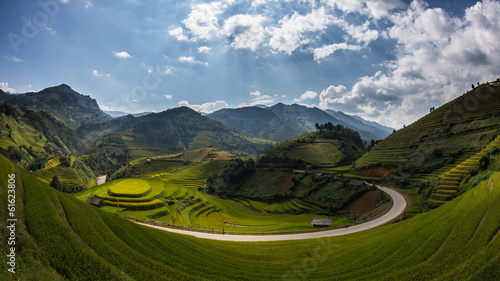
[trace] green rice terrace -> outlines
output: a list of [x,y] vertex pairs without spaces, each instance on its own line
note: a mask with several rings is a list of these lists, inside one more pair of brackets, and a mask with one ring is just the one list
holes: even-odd
[[[360,170],[378,166],[397,167],[402,163],[412,162],[418,164],[423,172],[417,178],[425,179],[425,175],[434,172],[446,165],[452,168],[487,146],[499,134],[500,114],[500,82],[496,81],[483,84],[450,102],[446,103],[410,125],[393,133],[356,161],[355,167]],[[439,163],[431,163],[433,154],[447,157],[447,162]],[[433,175],[439,176],[447,170],[445,169]]]
[[[234,197],[226,199],[204,193],[208,177],[223,170],[228,160],[211,160],[187,164],[180,160],[175,160],[173,156],[166,159],[153,159],[145,162],[137,161],[130,171],[137,177],[140,172],[141,178],[128,178],[116,180],[102,185],[93,187],[74,195],[83,202],[89,197],[99,198],[104,204],[102,209],[111,212],[118,212],[124,216],[133,217],[145,220],[150,219],[173,226],[208,230],[246,232],[266,232],[304,230],[312,229],[311,220],[315,218],[333,218],[332,226],[346,225],[351,222],[345,217],[334,217],[317,214],[326,212],[321,208],[298,199],[291,199],[269,202],[264,202],[241,197]],[[191,151],[187,156],[193,156]]]
[[[58,191],[39,181],[30,173],[12,164],[0,155],[0,167],[2,171],[16,174],[17,214],[25,219],[16,221],[19,249],[17,253],[18,269],[14,278],[21,280],[271,280],[301,279],[306,280],[500,280],[500,172],[494,172],[477,186],[438,208],[404,221],[345,236],[289,241],[265,242],[232,242],[201,239],[166,232],[138,225]],[[7,248],[1,247],[0,280],[12,280],[6,269]],[[7,181],[1,180],[0,199],[2,205],[6,205]],[[4,218],[8,215],[6,208],[0,208],[0,216]],[[1,227],[2,236],[7,235],[7,228]]]

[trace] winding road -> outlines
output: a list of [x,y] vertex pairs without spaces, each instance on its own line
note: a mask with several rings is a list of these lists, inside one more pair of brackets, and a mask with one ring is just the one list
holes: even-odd
[[367,222],[345,228],[321,231],[316,232],[276,235],[235,235],[219,234],[199,232],[163,227],[136,222],[138,224],[170,232],[175,233],[193,236],[198,238],[207,239],[227,241],[244,242],[278,241],[309,239],[345,235],[370,229],[387,223],[401,216],[407,207],[407,203],[404,197],[399,193],[391,189],[380,186],[377,186],[378,189],[383,191],[391,197],[393,201],[392,208],[385,214],[378,218]]

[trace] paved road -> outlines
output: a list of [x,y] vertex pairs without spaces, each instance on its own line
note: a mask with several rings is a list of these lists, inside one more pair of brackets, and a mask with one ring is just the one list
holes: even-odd
[[190,231],[157,226],[146,224],[136,222],[136,223],[150,227],[159,229],[170,232],[193,236],[199,238],[217,240],[243,242],[268,241],[277,241],[294,240],[318,238],[345,235],[370,229],[384,224],[402,215],[407,205],[405,198],[399,193],[391,189],[380,186],[376,186],[381,190],[387,193],[393,199],[393,206],[386,214],[376,219],[360,224],[345,228],[307,233],[276,235],[234,235],[207,233]]

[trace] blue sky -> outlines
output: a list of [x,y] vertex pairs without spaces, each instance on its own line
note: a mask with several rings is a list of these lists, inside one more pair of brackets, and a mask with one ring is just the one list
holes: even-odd
[[122,0],[118,6],[116,1],[48,0],[35,1],[19,0],[0,1],[2,16],[0,28],[0,88],[6,91],[23,93],[65,83],[77,91],[95,98],[103,109],[131,112],[156,111],[186,105],[205,113],[226,107],[238,107],[261,104],[296,103],[344,111],[397,128],[414,121],[428,112],[430,107],[437,106],[458,96],[470,88],[471,83],[490,81],[500,76],[500,3],[496,1],[453,1],[347,0],[254,0],[177,1],[167,0]]

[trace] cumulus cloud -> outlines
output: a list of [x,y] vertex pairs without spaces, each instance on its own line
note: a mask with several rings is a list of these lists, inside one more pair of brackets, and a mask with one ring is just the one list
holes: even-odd
[[174,36],[177,40],[182,41],[188,41],[188,39],[186,35],[185,36],[184,31],[182,27],[179,27],[171,26],[169,29],[168,33],[172,36]]
[[123,58],[131,58],[131,55],[125,51],[117,52],[119,51],[114,51],[113,53],[116,57]]
[[276,98],[269,95],[265,95],[261,93],[259,92],[261,91],[253,91],[255,92],[250,92],[249,95],[255,97],[251,99],[252,100],[248,103],[242,103],[238,106],[241,107],[243,107],[261,105],[266,105],[274,103],[276,100]]
[[8,82],[0,82],[0,89],[5,92],[15,93],[17,91],[14,89],[9,87]]
[[231,42],[230,46],[236,49],[249,49],[253,51],[256,51],[266,38],[265,30],[262,24],[266,21],[266,17],[259,15],[238,14],[231,17],[225,21],[223,30],[224,28],[225,35],[229,38]]
[[171,99],[174,97],[171,95],[164,95],[165,98],[170,100]]
[[214,2],[208,3],[203,3],[193,4],[191,7],[191,11],[187,18],[182,21],[182,22],[188,31],[191,36],[193,41],[200,40],[209,40],[219,35],[219,29],[218,16],[234,1],[218,1]]
[[179,62],[195,64],[201,64],[207,66],[208,66],[208,62],[205,62],[197,61],[194,57],[190,56],[180,56],[179,58]]
[[[103,75],[104,74],[100,74],[98,71],[99,70],[92,70],[92,76],[97,77],[103,77]],[[109,77],[111,76],[109,73],[107,74],[104,75],[105,77]]]
[[211,49],[211,47],[205,46],[200,46],[202,47],[198,47],[198,53],[210,53]]
[[389,16],[390,12],[395,9],[403,7],[405,5],[402,1],[398,0],[322,0],[321,2],[326,4],[333,8],[339,9],[347,13],[358,13],[378,20],[385,17]]
[[299,103],[309,99],[315,99],[318,95],[319,94],[313,91],[306,91],[306,92],[302,94],[299,98],[295,98],[293,101],[296,103]]
[[357,45],[349,45],[344,42],[345,43],[340,43],[322,46],[321,48],[316,48],[313,50],[314,54],[314,60],[318,61],[323,59],[329,56],[335,52],[335,51],[342,50],[346,50],[357,51],[361,50],[362,47]]
[[389,16],[392,23],[385,36],[397,42],[397,59],[387,63],[388,71],[378,72],[371,76],[362,77],[349,91],[345,86],[331,86],[320,94],[320,107],[333,108],[360,115],[396,127],[411,123],[419,117],[428,112],[430,107],[443,104],[469,89],[471,82],[492,80],[500,75],[500,65],[494,62],[500,61],[500,53],[496,50],[500,49],[500,3],[495,1],[480,2],[465,10],[465,15],[461,18],[453,17],[441,9],[428,7],[423,1],[413,1],[407,9]]
[[311,42],[311,38],[305,34],[310,32],[317,33],[322,33],[330,24],[334,22],[334,17],[330,14],[327,13],[325,7],[320,7],[305,15],[301,15],[296,12],[290,17],[288,15],[281,19],[279,23],[279,27],[270,30],[271,37],[269,41],[269,44],[272,49],[290,54],[297,49],[310,42]]
[[185,101],[179,101],[178,104],[179,107],[184,106],[188,107],[196,111],[208,114],[221,109],[225,108],[229,108],[229,105],[224,101],[216,100],[218,101],[204,103],[200,105],[195,105],[191,104],[187,101],[183,100]]

